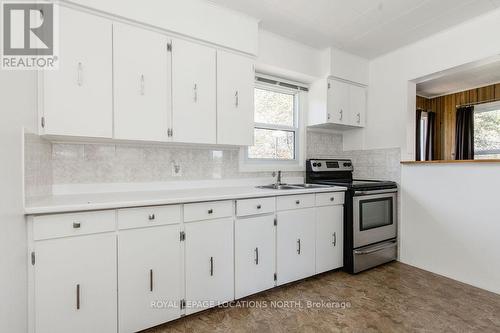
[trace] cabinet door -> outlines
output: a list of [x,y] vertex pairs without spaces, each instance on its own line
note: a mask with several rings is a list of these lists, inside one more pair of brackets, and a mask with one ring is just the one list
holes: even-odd
[[320,273],[342,267],[343,265],[343,205],[334,206],[316,207],[316,273]]
[[46,121],[43,134],[112,138],[112,25],[109,20],[81,12],[62,7],[60,7],[60,43],[59,70],[43,72],[43,92],[41,92],[43,101],[43,115]]
[[185,225],[186,239],[185,243],[186,297],[186,313],[189,314],[230,301],[234,300],[234,277],[233,244],[233,222],[232,218],[196,222],[192,222]]
[[79,333],[93,332],[98,333],[116,332],[117,303],[116,264],[116,236],[112,234],[101,234],[40,241],[35,243],[36,258],[35,271],[35,329],[37,333],[64,333],[68,332]]
[[328,122],[338,124],[348,124],[349,120],[349,114],[350,92],[348,84],[340,81],[334,80],[328,80],[328,94],[327,98],[328,102],[328,114],[327,118]]
[[180,231],[180,225],[170,225],[158,227],[120,231],[118,241],[118,274],[119,304],[119,329],[121,333],[139,331],[180,317],[179,302],[181,298],[181,281],[182,275],[180,243],[179,235]]
[[172,45],[173,101],[173,140],[177,142],[196,143],[216,143],[216,56],[215,49],[183,40],[174,40]]
[[255,217],[244,219],[238,219],[235,224],[235,284],[236,298],[242,298],[255,293],[274,287],[275,259],[275,238],[274,215],[267,216]]
[[351,116],[350,123],[353,126],[364,127],[365,125],[366,103],[367,99],[366,98],[366,88],[354,85],[350,85],[350,111],[351,109],[350,116]]
[[217,144],[244,145],[253,145],[254,119],[254,87],[255,77],[253,60],[247,57],[242,56],[218,50],[217,57]]
[[315,208],[308,208],[289,211],[278,212],[277,235],[277,284],[280,285],[314,275],[315,271],[315,225],[314,220]]
[[171,54],[167,48],[170,41],[166,36],[154,32],[123,24],[115,23],[113,28],[114,62],[114,96],[115,100],[114,120],[115,138],[134,140],[167,141],[171,120]]

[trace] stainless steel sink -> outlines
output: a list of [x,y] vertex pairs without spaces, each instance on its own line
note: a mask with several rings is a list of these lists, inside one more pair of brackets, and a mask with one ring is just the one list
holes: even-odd
[[310,189],[321,188],[325,188],[329,187],[328,185],[310,184],[284,184],[280,185],[270,184],[271,185],[257,186],[257,188],[264,189],[286,190],[301,189]]
[[257,188],[264,189],[268,189],[283,190],[287,190],[298,189],[298,187],[285,184],[280,185],[270,184],[271,185],[257,186]]
[[311,189],[322,188],[326,188],[331,187],[327,185],[313,184],[292,184],[289,186],[297,187],[295,188]]

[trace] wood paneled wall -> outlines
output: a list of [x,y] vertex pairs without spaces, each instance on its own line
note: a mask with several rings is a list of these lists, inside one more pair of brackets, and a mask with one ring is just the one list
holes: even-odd
[[440,160],[454,160],[455,148],[456,106],[471,103],[479,103],[487,101],[500,101],[500,83],[496,84],[443,96],[428,99],[417,95],[417,102],[415,107],[436,112],[436,134],[434,150],[435,159]]

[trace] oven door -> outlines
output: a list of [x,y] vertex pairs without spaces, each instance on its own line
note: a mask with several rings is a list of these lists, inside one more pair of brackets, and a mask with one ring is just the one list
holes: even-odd
[[353,200],[353,232],[354,248],[360,247],[380,242],[397,237],[397,189],[391,189],[389,190],[356,191]]

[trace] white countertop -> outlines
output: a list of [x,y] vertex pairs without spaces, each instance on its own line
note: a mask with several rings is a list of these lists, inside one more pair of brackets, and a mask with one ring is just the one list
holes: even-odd
[[59,195],[39,197],[27,200],[25,210],[25,215],[30,215],[85,211],[147,206],[176,204],[209,201],[264,197],[311,193],[326,192],[333,192],[346,191],[345,187],[334,187],[324,188],[283,190],[261,189],[251,186],[238,187],[203,188],[195,189],[184,189],[157,191],[124,192],[87,194]]

